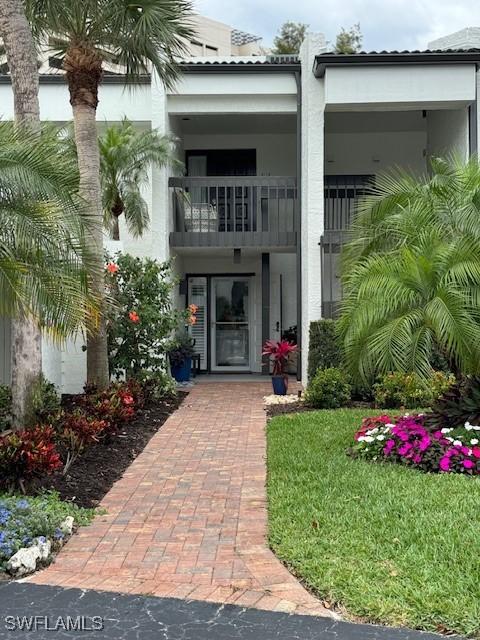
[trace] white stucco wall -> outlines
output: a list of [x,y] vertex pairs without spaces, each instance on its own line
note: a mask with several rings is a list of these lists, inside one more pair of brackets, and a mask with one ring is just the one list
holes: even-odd
[[442,157],[451,154],[458,155],[460,158],[467,159],[469,154],[469,133],[468,108],[453,110],[449,110],[427,111],[427,157],[438,156]]
[[[109,83],[102,84],[99,91],[99,103],[97,111],[97,118],[98,122],[107,121],[119,121],[125,116],[135,122],[149,122],[151,118],[151,95],[150,86],[144,84],[126,87],[121,84]],[[40,85],[39,96],[41,119],[61,123],[72,121],[72,113],[68,89],[65,83],[50,83],[43,81]],[[13,95],[10,83],[1,83],[0,84],[0,118],[5,119],[12,119],[14,114],[13,107]]]
[[399,166],[420,174],[425,171],[425,151],[427,144],[427,132],[415,131],[352,133],[325,133],[325,173],[330,175],[361,174],[375,174],[395,166]]
[[[302,73],[302,224],[301,234],[302,252],[301,256],[302,298],[302,334],[304,343],[302,345],[302,380],[305,385],[307,381],[307,360],[309,327],[310,322],[321,317],[322,305],[321,268],[321,260],[319,243],[324,227],[324,115],[325,105],[324,82],[315,78],[313,73]],[[322,35],[308,34],[302,45],[300,54],[303,68],[308,70],[312,68],[315,55],[321,52],[325,45],[325,39]]]
[[475,99],[475,65],[466,64],[464,65],[416,65],[394,66],[346,66],[335,68],[327,68],[325,76],[325,99],[328,109],[376,108],[399,108],[399,106],[416,108],[420,105],[432,108],[439,107],[457,102],[466,105]]

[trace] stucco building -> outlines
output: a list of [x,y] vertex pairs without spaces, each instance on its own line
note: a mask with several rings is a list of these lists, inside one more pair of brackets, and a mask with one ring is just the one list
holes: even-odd
[[[193,329],[202,369],[208,372],[262,372],[261,345],[266,338],[278,338],[289,328],[296,325],[301,352],[301,376],[305,381],[309,322],[333,315],[341,295],[338,273],[339,254],[356,200],[373,176],[396,165],[420,175],[428,171],[430,157],[454,152],[465,158],[477,151],[480,38],[478,30],[470,29],[432,44],[429,50],[412,52],[379,52],[339,55],[329,52],[322,35],[308,34],[298,56],[260,56],[258,40],[236,39],[234,29],[206,20],[192,46],[193,57],[182,63],[184,74],[174,90],[167,92],[155,76],[144,78],[134,91],[125,91],[122,76],[108,75],[101,88],[98,121],[113,123],[126,116],[139,127],[152,127],[178,137],[178,157],[185,163],[185,176],[175,175],[170,168],[151,171],[150,187],[145,194],[152,220],[149,232],[139,240],[129,237],[125,228],[121,228],[122,250],[163,260],[172,258],[180,281],[175,302],[182,307],[192,302],[199,306],[198,321]],[[81,339],[61,351],[44,341],[44,374],[66,392],[80,391],[85,377],[85,358]],[[71,120],[68,92],[61,75],[44,75],[40,81],[41,118],[61,123]],[[13,115],[13,98],[8,76],[0,79],[0,101],[4,118]],[[1,377],[8,380],[9,326],[4,321],[0,338]]]

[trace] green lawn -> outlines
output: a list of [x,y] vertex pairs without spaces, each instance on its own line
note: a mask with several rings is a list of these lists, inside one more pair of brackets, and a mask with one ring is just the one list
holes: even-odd
[[480,481],[460,476],[425,474],[398,466],[349,459],[345,452],[366,410],[345,410],[284,415],[271,420],[268,426],[268,480],[270,545],[278,556],[320,596],[338,606],[347,615],[368,621],[435,631],[449,630],[480,638]]

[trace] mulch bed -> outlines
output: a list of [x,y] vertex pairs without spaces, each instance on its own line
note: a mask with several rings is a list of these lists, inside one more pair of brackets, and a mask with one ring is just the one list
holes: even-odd
[[[157,432],[167,419],[180,405],[188,393],[178,391],[176,398],[155,403],[139,411],[133,420],[114,435],[90,447],[74,462],[66,476],[60,472],[42,479],[35,487],[36,491],[43,489],[57,491],[62,499],[73,502],[79,506],[89,508],[96,507],[104,496],[146,446],[153,435]],[[74,405],[74,397],[70,396],[66,400],[67,405]]]
[[[297,402],[288,404],[268,405],[265,408],[267,415],[267,419],[282,415],[289,414],[316,411],[318,410],[302,402]],[[370,402],[354,401],[347,408],[356,408],[368,410],[369,409],[375,408],[374,404]]]

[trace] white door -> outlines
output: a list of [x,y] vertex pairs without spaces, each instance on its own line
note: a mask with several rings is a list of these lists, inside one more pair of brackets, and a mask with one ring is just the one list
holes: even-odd
[[251,367],[250,359],[251,343],[251,282],[249,277],[229,277],[212,277],[212,285],[211,298],[212,302],[211,329],[211,370],[216,371],[249,371]]

